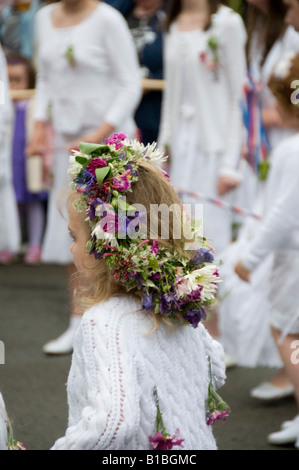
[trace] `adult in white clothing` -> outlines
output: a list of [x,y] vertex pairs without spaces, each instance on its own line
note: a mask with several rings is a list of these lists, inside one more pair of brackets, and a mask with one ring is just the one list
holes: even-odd
[[[237,241],[226,249],[221,256],[224,263],[222,271],[223,283],[220,288],[222,299],[219,308],[219,326],[222,343],[229,355],[234,357],[238,365],[248,367],[265,366],[280,368],[282,363],[271,334],[269,323],[270,305],[266,294],[269,290],[269,274],[272,267],[273,257],[271,252],[253,273],[250,284],[243,283],[234,272],[234,266],[249,242],[253,238],[261,223],[255,219],[248,218],[245,222]],[[255,84],[262,84],[261,97],[263,117],[271,146],[274,150],[278,142],[293,134],[294,130],[282,123],[275,107],[275,100],[267,85],[270,75],[276,63],[286,51],[299,51],[299,36],[291,26],[287,27],[284,22],[285,7],[282,0],[264,11],[259,7],[252,6],[249,12],[249,20],[254,13],[254,29],[249,33],[248,54],[248,62]],[[284,373],[278,373],[270,382],[258,387],[251,392],[254,397],[266,399],[278,398],[291,394],[293,389]],[[253,212],[261,216],[264,214],[265,202],[265,191],[267,187],[267,180],[261,181],[253,174],[255,189],[255,197],[253,203]],[[274,25],[276,25],[276,35],[273,36]],[[268,157],[271,166],[271,151]],[[264,36],[266,30],[269,33]]]
[[8,80],[6,59],[0,44],[0,143],[1,147],[0,158],[0,262],[5,263],[11,261],[12,255],[17,253],[20,247],[20,230],[18,218],[17,206],[12,179],[12,142],[13,120],[13,110],[10,98]]
[[[42,255],[42,262],[64,264],[72,266],[72,258],[69,251],[71,243],[66,222],[57,209],[57,200],[62,190],[67,184],[68,157],[72,149],[78,148],[81,141],[100,142],[115,131],[121,131],[132,137],[136,128],[133,116],[141,95],[141,88],[137,55],[130,32],[124,19],[120,13],[109,5],[95,0],[64,0],[56,4],[51,4],[41,9],[37,15],[36,22],[37,65],[38,71],[35,116],[35,132],[27,150],[29,155],[45,153],[45,126],[50,114],[55,136],[52,171],[53,175],[53,183],[49,198],[48,215]],[[72,348],[73,327],[65,337],[61,338],[61,343],[53,343],[44,351],[50,353],[70,352]],[[72,305],[71,325],[77,325],[79,320],[76,305]]]
[[[167,22],[168,32],[165,43],[165,71],[166,85],[163,102],[159,146],[171,154],[170,176],[175,188],[199,193],[207,197],[220,197],[232,199],[235,188],[240,184],[242,177],[241,165],[242,129],[241,101],[246,74],[246,62],[245,53],[246,33],[242,18],[236,12],[217,1],[199,0],[191,3],[183,0],[182,2],[171,1]],[[232,220],[231,213],[201,200],[197,204],[203,203],[203,229],[205,236],[210,239],[217,253],[221,251],[230,243],[232,236]],[[183,202],[195,202],[191,200],[186,197]]]

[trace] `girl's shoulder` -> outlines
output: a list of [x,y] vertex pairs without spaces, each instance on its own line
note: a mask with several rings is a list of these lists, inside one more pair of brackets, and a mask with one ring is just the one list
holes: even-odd
[[213,16],[213,21],[220,25],[229,26],[240,25],[244,26],[244,22],[240,14],[235,11],[231,8],[224,5],[221,5],[218,10]]
[[118,321],[123,317],[131,313],[138,312],[142,310],[141,305],[135,299],[130,296],[126,295],[121,295],[117,296],[114,296],[105,301],[98,303],[87,310],[84,314],[83,318],[90,321],[98,322],[102,323],[104,320],[109,322],[107,323]]

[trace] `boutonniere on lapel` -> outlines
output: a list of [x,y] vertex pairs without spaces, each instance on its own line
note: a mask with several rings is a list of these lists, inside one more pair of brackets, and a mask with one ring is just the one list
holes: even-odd
[[219,43],[217,37],[214,35],[212,35],[208,38],[207,43],[207,50],[201,52],[199,56],[202,63],[206,65],[206,66],[212,73],[215,80],[218,80],[219,78],[220,61],[219,54]]

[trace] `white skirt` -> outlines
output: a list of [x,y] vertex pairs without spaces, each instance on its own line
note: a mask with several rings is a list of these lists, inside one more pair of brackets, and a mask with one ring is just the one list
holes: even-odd
[[11,251],[13,253],[18,253],[20,248],[21,238],[20,226],[19,222],[19,218],[15,194],[12,183],[9,181],[1,181],[0,188],[0,251],[7,250]]
[[271,285],[269,293],[269,301],[271,305],[271,323],[277,330],[281,331],[283,337],[289,334],[299,334],[299,296],[298,292],[299,282],[299,255],[297,251],[293,250],[286,250],[276,255],[274,259],[274,263],[271,278]]
[[52,174],[53,178],[52,185],[49,195],[46,227],[42,252],[42,262],[46,263],[61,264],[71,264],[73,260],[70,250],[71,244],[71,238],[68,231],[68,220],[66,206],[66,202],[63,196],[69,185],[68,171],[70,154],[66,150],[67,143],[71,141],[71,137],[67,139],[60,136],[56,136],[52,164]]
[[[182,199],[185,204],[195,204],[202,205],[203,223],[203,233],[207,237],[217,254],[226,248],[231,241],[232,237],[232,229],[233,215],[231,211],[218,206],[211,202],[204,199],[206,198],[220,198],[217,194],[217,185],[222,154],[218,153],[206,153],[201,150],[198,141],[198,132],[194,118],[192,117],[182,117],[180,122],[179,131],[176,135],[171,147],[170,179],[176,190],[182,189],[188,191],[198,193],[205,198],[196,199],[190,196],[182,196]],[[220,199],[232,205],[234,198],[234,190]]]

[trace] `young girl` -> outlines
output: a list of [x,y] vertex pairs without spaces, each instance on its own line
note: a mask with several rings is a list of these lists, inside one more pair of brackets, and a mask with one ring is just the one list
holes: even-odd
[[[237,241],[226,249],[221,255],[224,264],[221,273],[223,281],[220,291],[221,301],[219,307],[219,326],[222,343],[229,355],[233,356],[238,364],[244,367],[266,366],[277,368],[278,372],[269,380],[257,385],[250,393],[254,398],[261,400],[269,400],[282,398],[293,393],[293,388],[283,370],[280,370],[282,363],[270,331],[269,322],[270,305],[265,294],[269,288],[269,273],[272,267],[272,254],[265,258],[253,274],[250,285],[242,283],[233,271],[235,264],[261,224],[260,220],[248,218],[244,223]],[[294,133],[294,129],[289,128],[280,118],[275,108],[275,101],[272,93],[267,84],[273,68],[279,59],[288,51],[299,52],[299,36],[292,27],[288,27],[284,21],[286,10],[283,0],[272,2],[265,0],[248,0],[249,5],[247,18],[248,40],[247,46],[248,56],[248,66],[254,85],[260,90],[261,110],[264,124],[270,145],[270,150],[266,157],[271,167],[271,151],[280,141]],[[268,183],[267,179],[260,179],[260,175],[254,173],[250,170],[249,176],[254,179],[254,197],[251,211],[262,217],[264,212],[265,198],[265,191]]]
[[[34,100],[24,100],[22,101],[16,101],[14,105],[15,116],[15,120],[12,155],[14,188],[18,204],[21,228],[28,241],[28,246],[24,261],[27,264],[34,265],[40,263],[43,236],[45,221],[45,203],[47,199],[47,192],[33,193],[29,191],[27,180],[27,170],[25,150],[30,134]],[[17,90],[34,89],[35,85],[35,72],[32,63],[28,60],[22,57],[14,56],[9,56],[7,60],[8,64],[8,72],[11,90]]]
[[12,177],[11,147],[13,120],[13,111],[9,93],[6,59],[0,45],[0,141],[1,145],[0,160],[0,263],[5,264],[11,262],[11,253],[15,253],[19,250],[20,234],[17,207],[13,188]]
[[[166,24],[168,33],[166,38],[164,55],[165,61],[164,68],[166,83],[162,107],[161,128],[159,138],[159,147],[170,153],[170,175],[175,188],[200,193],[207,197],[222,197],[231,199],[242,178],[241,165],[242,129],[241,100],[246,74],[246,64],[245,53],[246,33],[241,16],[217,0],[171,0]],[[216,251],[220,253],[232,240],[232,221],[230,213],[219,207],[203,202],[203,217],[204,231],[211,240]]]
[[[190,449],[215,449],[216,445],[210,425],[215,419],[225,418],[229,407],[215,393],[213,387],[223,384],[225,373],[222,347],[211,338],[200,321],[204,314],[204,306],[213,301],[219,280],[217,268],[212,262],[212,256],[207,246],[190,253],[184,250],[183,238],[174,237],[175,230],[182,228],[181,203],[165,175],[154,163],[159,161],[159,154],[153,145],[145,147],[136,141],[130,141],[122,135],[112,135],[106,145],[81,144],[81,152],[74,152],[69,172],[72,179],[69,201],[69,227],[73,240],[71,251],[77,268],[88,288],[78,293],[88,307],[77,330],[74,341],[73,359],[68,381],[69,425],[64,436],[55,443],[53,449],[109,450]],[[168,207],[177,208],[167,220],[151,209],[162,203]],[[156,238],[156,226],[165,236]]]
[[[273,153],[271,160],[271,171],[268,184],[266,203],[266,216],[262,225],[235,267],[236,272],[243,280],[250,282],[250,273],[260,265],[269,253],[274,253],[274,261],[270,283],[269,297],[272,332],[285,368],[290,380],[294,387],[296,400],[299,408],[299,366],[298,361],[292,361],[293,346],[299,344],[299,302],[297,292],[299,281],[299,209],[298,205],[299,195],[299,102],[296,81],[299,75],[299,54],[291,56],[289,52],[276,66],[269,82],[269,86],[277,100],[277,108],[283,122],[297,128],[297,132],[280,143]],[[271,434],[268,439],[270,443],[275,444],[295,443],[299,449],[299,414],[288,427],[279,432]]]

